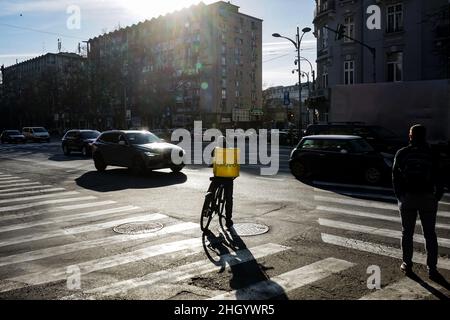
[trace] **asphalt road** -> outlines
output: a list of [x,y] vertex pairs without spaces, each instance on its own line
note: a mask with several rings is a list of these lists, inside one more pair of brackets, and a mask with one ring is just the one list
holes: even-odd
[[[235,182],[234,221],[239,225],[254,223],[269,227],[268,233],[249,237],[222,233],[215,220],[210,233],[202,235],[198,223],[201,209],[212,171],[208,166],[189,166],[178,175],[166,170],[156,171],[141,177],[131,176],[127,169],[111,168],[102,173],[96,171],[91,160],[78,155],[64,156],[57,141],[49,144],[0,145],[0,299],[285,299],[448,299],[450,295],[448,284],[431,282],[426,276],[425,253],[419,224],[415,246],[416,277],[412,279],[404,276],[399,269],[401,261],[400,239],[401,227],[392,190],[382,187],[374,188],[337,182],[317,181],[308,185],[298,181],[289,174],[288,165],[289,147],[281,150],[279,175],[266,177],[259,175],[259,165],[243,166],[241,176]],[[446,195],[440,205],[437,229],[440,256],[439,267],[446,280],[450,280],[450,196]],[[118,234],[113,227],[135,222],[146,223],[159,231],[137,235]]]

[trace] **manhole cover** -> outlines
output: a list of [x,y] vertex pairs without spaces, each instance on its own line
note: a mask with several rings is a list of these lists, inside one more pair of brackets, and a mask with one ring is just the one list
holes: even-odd
[[163,225],[160,223],[153,223],[137,222],[133,222],[114,227],[113,229],[116,233],[134,235],[144,234],[157,232],[163,228]]
[[236,234],[236,235],[245,237],[246,236],[255,236],[264,234],[268,232],[269,231],[269,227],[265,225],[261,224],[251,223],[236,223],[230,231],[232,233]]

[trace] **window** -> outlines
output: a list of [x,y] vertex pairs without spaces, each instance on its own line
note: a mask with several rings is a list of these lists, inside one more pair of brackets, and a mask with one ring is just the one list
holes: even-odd
[[222,46],[222,54],[226,54],[227,50],[226,46],[224,43]]
[[226,68],[222,68],[222,76],[225,77],[227,76],[227,69]]
[[387,30],[385,30],[389,33],[394,32],[398,32],[403,30],[403,5],[401,4],[395,4],[397,5],[392,5],[387,7]]
[[349,85],[354,84],[355,82],[354,76],[355,74],[354,61],[345,61],[344,64],[344,84]]
[[[345,22],[344,24],[346,28],[346,33],[345,35],[349,37],[354,38],[355,34],[355,27],[353,15],[345,18]],[[347,38],[344,38],[344,42],[353,42],[353,41]]]
[[403,53],[401,52],[395,52],[393,53],[389,53],[387,56],[387,81],[392,82],[398,82],[403,80]]
[[227,95],[226,89],[222,89],[222,99],[226,99]]
[[323,66],[322,77],[322,88],[328,88],[328,68],[327,66]]
[[240,97],[240,92],[241,91],[237,90],[236,89],[235,94],[236,97]]
[[222,66],[226,66],[226,57],[222,56],[222,60],[221,58],[222,62]]
[[226,79],[222,79],[222,88],[226,88],[227,86],[227,80]]

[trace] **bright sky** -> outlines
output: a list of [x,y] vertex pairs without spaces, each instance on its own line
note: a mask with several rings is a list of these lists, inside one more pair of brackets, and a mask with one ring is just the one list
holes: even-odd
[[[0,0],[0,65],[8,66],[15,63],[17,58],[18,62],[49,52],[57,52],[57,38],[62,39],[62,51],[76,52],[79,42],[87,40],[100,34],[105,30],[112,31],[119,25],[123,27],[148,19],[187,7],[201,2],[196,0],[15,0]],[[293,44],[286,40],[272,37],[272,33],[279,33],[285,36],[295,39],[297,24],[302,28],[308,26],[313,28],[312,20],[315,0],[236,0],[231,2],[240,7],[240,12],[263,19],[263,86],[292,85],[298,81],[297,74],[292,74],[296,54]],[[315,37],[310,33],[303,38],[302,47],[302,56],[310,60],[315,69],[316,50]],[[68,28],[67,22],[73,12],[70,8],[74,5],[80,9],[80,29]],[[310,72],[310,65],[306,62],[302,62],[302,70]],[[216,0],[203,0],[208,5]]]

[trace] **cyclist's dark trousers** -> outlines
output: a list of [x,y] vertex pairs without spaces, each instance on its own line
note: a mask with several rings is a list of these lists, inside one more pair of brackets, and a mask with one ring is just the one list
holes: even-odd
[[216,190],[219,186],[221,184],[223,184],[224,188],[225,200],[226,200],[225,211],[226,220],[231,220],[232,218],[233,206],[233,193],[234,179],[230,178],[219,178],[215,177],[217,178],[213,178],[212,182],[208,191],[208,192],[212,192]]
[[399,199],[399,205],[402,222],[403,231],[402,232],[402,239],[403,261],[408,264],[412,265],[413,251],[413,240],[417,216],[418,213],[422,224],[422,228],[426,244],[427,258],[427,266],[432,269],[436,268],[438,259],[438,247],[437,238],[435,230],[438,202],[436,198],[433,194],[425,193],[427,194],[407,194]]

